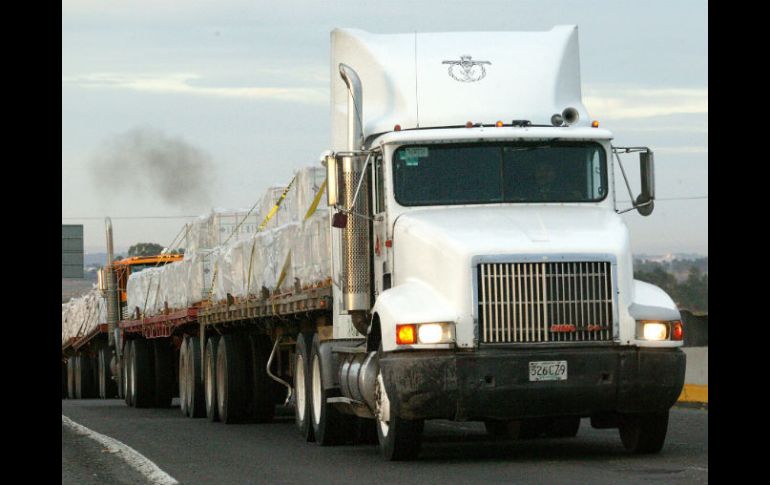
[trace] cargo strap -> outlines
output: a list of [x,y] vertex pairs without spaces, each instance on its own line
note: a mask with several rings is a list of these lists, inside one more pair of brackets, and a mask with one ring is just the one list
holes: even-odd
[[[296,174],[286,187],[278,200],[269,212],[256,231],[261,232],[278,211],[282,203],[296,180]],[[259,199],[247,213],[241,221],[235,228],[220,247],[225,246],[232,236],[237,233],[238,230],[243,223],[253,211],[259,203]],[[218,274],[218,261],[215,261],[214,266],[210,291],[208,301],[211,302],[213,298],[215,284]],[[252,257],[253,255],[253,248],[252,250]]]
[[[325,179],[318,191],[304,217],[302,227],[304,227],[305,222],[315,213],[326,188],[327,180]],[[276,289],[279,289],[287,275],[291,262],[291,250],[289,250],[286,257],[278,280],[276,284]],[[273,313],[277,312],[273,301]],[[253,254],[253,247],[252,249],[252,256]]]

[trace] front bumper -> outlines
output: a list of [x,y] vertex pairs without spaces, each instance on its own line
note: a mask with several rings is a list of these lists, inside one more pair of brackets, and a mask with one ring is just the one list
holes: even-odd
[[[675,403],[684,384],[685,354],[679,349],[644,349],[635,347],[608,346],[583,348],[485,348],[474,351],[410,351],[385,353],[379,361],[393,412],[406,419],[441,418],[460,420],[509,419],[543,416],[587,416],[607,412],[631,413],[665,411]],[[529,362],[567,360],[568,380],[529,382]]]

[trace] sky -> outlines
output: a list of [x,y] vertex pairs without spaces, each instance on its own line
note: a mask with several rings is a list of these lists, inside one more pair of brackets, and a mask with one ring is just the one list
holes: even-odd
[[[578,24],[583,101],[591,116],[614,133],[616,146],[649,146],[655,151],[656,203],[654,214],[645,218],[633,210],[622,216],[629,228],[634,254],[708,253],[708,14],[706,1],[413,1],[268,1],[64,0],[62,4],[62,224],[83,224],[85,252],[104,252],[104,216],[112,217],[118,253],[139,241],[170,245],[186,221],[213,208],[250,208],[270,185],[286,185],[297,168],[318,163],[319,155],[329,147],[329,33],[335,27],[352,27],[378,33],[543,30],[562,24]],[[639,191],[637,158],[627,158],[633,192]],[[144,155],[160,152],[166,168],[141,163]],[[622,179],[616,179],[619,200],[628,201]]]

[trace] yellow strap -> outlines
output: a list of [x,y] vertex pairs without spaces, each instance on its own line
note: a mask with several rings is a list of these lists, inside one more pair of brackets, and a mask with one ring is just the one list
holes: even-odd
[[305,216],[303,222],[309,219],[313,215],[317,208],[320,202],[322,196],[327,184],[327,180],[325,179],[321,186]]
[[284,190],[279,199],[274,206],[273,206],[268,214],[258,228],[258,231],[262,231],[279,209],[282,202],[283,202],[296,179],[296,174],[295,176]]

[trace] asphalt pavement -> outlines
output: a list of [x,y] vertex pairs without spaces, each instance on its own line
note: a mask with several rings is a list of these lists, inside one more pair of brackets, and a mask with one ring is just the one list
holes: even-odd
[[[177,405],[170,409],[130,409],[120,400],[62,400],[62,414],[80,424],[117,440],[133,448],[181,483],[194,484],[340,483],[361,485],[367,481],[379,483],[539,483],[612,484],[625,483],[708,483],[708,411],[704,409],[672,408],[666,444],[659,455],[631,455],[624,451],[616,429],[595,430],[585,418],[576,438],[544,439],[520,441],[495,439],[488,436],[480,422],[427,421],[420,460],[412,462],[385,462],[375,445],[354,445],[323,447],[302,441],[290,416],[277,417],[273,423],[228,425],[183,417]],[[87,437],[76,434],[62,426],[62,483],[147,483],[137,472]]]

